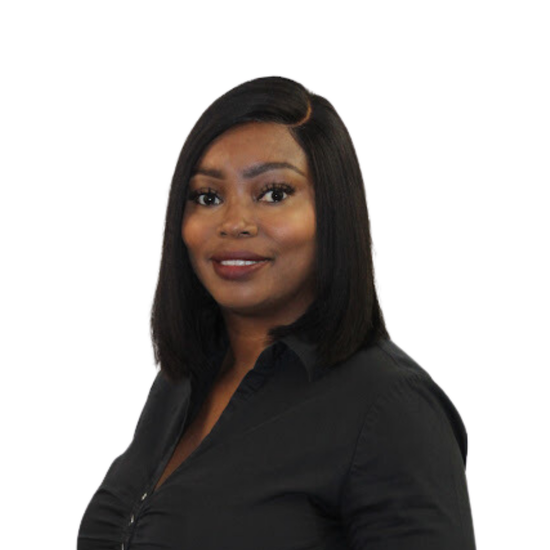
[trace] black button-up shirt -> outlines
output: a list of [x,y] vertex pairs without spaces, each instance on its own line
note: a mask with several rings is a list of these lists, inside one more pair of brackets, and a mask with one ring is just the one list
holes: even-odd
[[254,367],[244,377],[213,429],[155,492],[154,488],[182,435],[198,411],[223,360],[226,348],[216,348],[210,357],[207,382],[195,390],[187,377],[174,384],[158,371],[128,448],[114,460],[83,515],[78,535],[78,550],[340,550],[475,550],[474,533],[466,479],[467,432],[456,408],[428,373],[390,339],[359,350],[346,361],[323,370],[316,365],[315,346],[290,335],[263,350]]

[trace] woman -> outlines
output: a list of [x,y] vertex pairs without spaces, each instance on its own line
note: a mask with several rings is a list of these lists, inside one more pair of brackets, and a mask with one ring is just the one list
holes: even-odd
[[291,80],[272,76],[244,83],[220,97],[202,115],[185,142],[176,167],[169,196],[162,260],[151,320],[156,363],[161,364],[127,450],[114,461],[86,509],[78,535],[78,550],[121,549],[279,550],[302,549],[475,549],[474,535],[465,474],[467,435],[458,411],[431,376],[389,338],[375,290],[369,221],[362,177],[350,136],[331,103]]

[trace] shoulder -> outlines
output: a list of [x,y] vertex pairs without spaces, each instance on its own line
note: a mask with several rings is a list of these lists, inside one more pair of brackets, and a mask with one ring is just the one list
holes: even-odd
[[417,423],[419,429],[428,423],[426,419],[436,417],[438,422],[445,424],[459,444],[465,463],[467,451],[467,432],[459,412],[447,394],[424,368],[394,342],[390,340],[382,340],[368,347],[361,348],[343,363],[333,367],[334,371],[325,376],[326,383],[333,385],[336,392],[345,396],[346,407],[352,408],[355,418],[361,417],[362,431],[386,419],[390,415],[396,418],[407,418]]
[[152,429],[166,421],[180,407],[188,402],[191,391],[191,386],[189,378],[185,377],[178,382],[174,382],[168,379],[166,375],[162,370],[158,370],[153,380],[138,420],[134,433],[134,437],[145,430]]
[[342,520],[352,548],[365,548],[372,543],[394,548],[401,547],[400,541],[407,540],[410,548],[475,548],[471,515],[465,472],[467,448],[466,430],[458,412],[446,394],[425,369],[391,341],[386,341],[358,352],[348,366],[341,371],[342,386],[354,396],[349,405],[361,410],[361,420],[356,430],[356,438],[341,489],[339,502]]
[[343,362],[329,368],[326,377],[330,382],[337,384],[360,400],[361,396],[368,396],[373,397],[403,383],[416,380],[420,378],[431,379],[431,375],[411,357],[391,340],[381,340],[367,347],[362,347]]

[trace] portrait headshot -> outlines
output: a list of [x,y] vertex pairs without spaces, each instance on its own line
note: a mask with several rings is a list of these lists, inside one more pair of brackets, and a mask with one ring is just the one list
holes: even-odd
[[540,1],[442,3],[431,0],[324,4],[283,0],[276,4],[119,1],[93,4],[31,1],[2,7],[3,80],[1,109],[0,216],[3,252],[0,293],[4,379],[0,415],[4,444],[1,462],[7,478],[3,547],[92,550],[455,550],[545,548],[548,475],[546,356],[550,269],[547,258],[550,127],[550,8]]
[[467,434],[458,410],[430,374],[390,338],[376,292],[368,211],[361,171],[349,132],[329,100],[289,78],[274,76],[255,78],[229,90],[209,106],[191,130],[180,153],[169,194],[160,269],[151,316],[151,333],[159,369],[139,418],[131,445],[112,463],[84,513],[78,536],[78,550],[112,548],[251,548],[367,548],[384,540],[385,548],[439,548],[473,549],[475,545],[466,478]]

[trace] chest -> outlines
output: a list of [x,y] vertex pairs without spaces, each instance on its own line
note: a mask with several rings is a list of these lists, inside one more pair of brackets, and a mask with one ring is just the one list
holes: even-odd
[[155,492],[167,479],[200,445],[205,438],[211,431],[227,406],[238,384],[218,382],[213,386],[200,407],[198,412],[194,419],[188,425],[176,446],[174,451],[155,487]]
[[[144,413],[132,444],[112,465],[89,507],[80,530],[80,550],[96,550],[105,541],[112,541],[112,547],[130,549],[134,547],[176,549],[187,547],[207,550],[228,547],[255,550],[259,545],[265,550],[345,549],[336,510],[341,486],[357,436],[349,416],[350,406],[338,406],[331,392],[324,391],[312,393],[300,371],[282,370],[270,377],[246,376],[237,389],[215,383],[203,392],[193,406],[189,384],[179,393],[158,395]],[[343,413],[334,416],[334,407]]]
[[[341,444],[330,442],[325,430],[312,430],[306,419],[319,416],[319,426],[325,425],[317,410],[310,412],[308,405],[315,409],[313,401],[307,405],[287,406],[246,430],[239,429],[234,437],[221,440],[198,458],[189,458],[213,429],[231,397],[213,392],[184,431],[155,489],[167,482],[166,487],[151,497],[139,517],[134,536],[136,541],[162,540],[166,548],[195,547],[197,543],[206,550],[223,547],[227,542],[243,550],[260,546],[266,550],[319,548],[335,550],[347,548],[342,539],[341,527],[336,514],[320,507],[318,503],[326,501],[326,495],[337,497],[339,484],[333,482],[345,468]],[[194,461],[187,468],[174,472],[187,461]],[[226,423],[226,434],[232,427]],[[346,449],[344,453],[347,459],[350,452]]]

